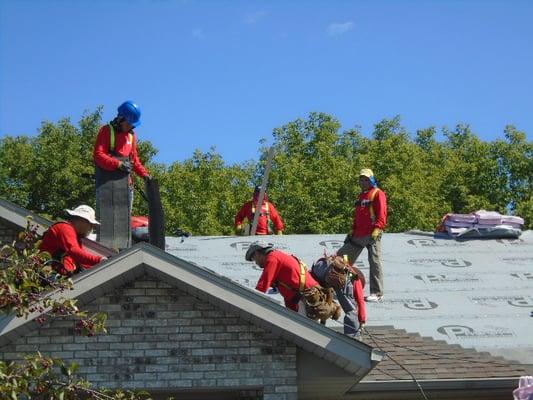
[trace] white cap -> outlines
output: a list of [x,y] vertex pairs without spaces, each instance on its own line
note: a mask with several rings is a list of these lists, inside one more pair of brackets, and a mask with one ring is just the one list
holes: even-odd
[[72,210],[68,210],[70,209],[64,210],[71,216],[76,216],[84,219],[94,225],[100,225],[100,223],[96,220],[95,215],[95,211],[89,206],[85,205],[81,205]]
[[370,178],[374,176],[373,172],[372,170],[368,168],[364,168],[363,170],[362,168],[359,175],[362,176],[364,176]]

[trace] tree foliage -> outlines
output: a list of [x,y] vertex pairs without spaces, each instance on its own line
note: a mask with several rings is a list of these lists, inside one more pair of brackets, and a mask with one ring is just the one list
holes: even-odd
[[[273,145],[276,151],[270,173],[269,196],[280,212],[286,224],[286,233],[336,233],[349,231],[354,201],[359,191],[357,177],[360,168],[369,167],[374,170],[381,188],[387,193],[389,205],[388,231],[395,232],[413,229],[434,230],[441,217],[448,212],[466,213],[484,209],[519,215],[526,219],[525,229],[533,228],[533,143],[526,140],[526,134],[511,126],[506,126],[501,139],[490,142],[481,140],[467,124],[459,124],[453,129],[444,128],[441,132],[444,140],[437,140],[439,133],[435,127],[428,127],[411,134],[403,127],[399,116],[377,122],[369,137],[364,136],[357,127],[343,131],[338,120],[325,113],[312,113],[305,119],[298,119],[273,130]],[[44,122],[36,137],[5,137],[0,140],[0,195],[34,211],[56,219],[65,208],[84,203],[94,206],[94,181],[86,176],[94,173],[92,150],[103,112],[100,107],[93,113],[84,115],[76,127],[67,118],[56,123]],[[260,184],[268,150],[263,141],[258,144],[261,156],[258,163],[251,161],[227,165],[214,148],[205,153],[198,150],[187,160],[174,162],[169,166],[150,162],[157,151],[149,142],[139,141],[140,157],[147,165],[152,175],[159,179],[166,218],[166,230],[171,236],[178,228],[200,235],[225,235],[233,233],[233,218],[242,204],[251,198],[254,185]],[[135,195],[134,214],[147,214],[146,201],[139,195]]]

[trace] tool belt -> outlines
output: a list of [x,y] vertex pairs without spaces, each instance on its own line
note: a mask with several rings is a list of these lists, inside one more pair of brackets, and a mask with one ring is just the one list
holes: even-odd
[[278,286],[281,286],[291,290],[296,293],[293,301],[295,304],[302,300],[304,304],[307,317],[314,320],[325,320],[332,317],[334,311],[338,306],[331,298],[331,289],[319,286],[315,286],[305,289],[305,285],[306,265],[300,260],[297,257],[293,256],[300,263],[300,284],[298,290],[283,282],[279,281],[277,282]]

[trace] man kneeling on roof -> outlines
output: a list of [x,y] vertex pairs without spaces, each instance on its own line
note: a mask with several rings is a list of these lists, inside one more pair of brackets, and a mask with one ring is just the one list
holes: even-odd
[[43,238],[39,246],[40,252],[48,252],[51,256],[53,261],[52,264],[57,273],[68,276],[73,274],[92,267],[105,259],[105,257],[93,254],[84,249],[80,239],[88,236],[95,225],[99,225],[99,223],[95,218],[95,213],[93,209],[86,205],[81,205],[72,210],[65,210],[68,215],[67,220],[55,223],[44,233]]
[[333,299],[331,290],[322,288],[309,272],[303,262],[296,257],[274,248],[272,243],[268,243],[264,241],[257,241],[251,244],[245,255],[246,261],[253,261],[264,270],[255,288],[265,294],[270,287],[277,287],[284,300],[286,307],[298,313],[300,307],[304,308],[307,316],[312,319],[319,320],[323,323],[329,318],[339,319],[341,307]]

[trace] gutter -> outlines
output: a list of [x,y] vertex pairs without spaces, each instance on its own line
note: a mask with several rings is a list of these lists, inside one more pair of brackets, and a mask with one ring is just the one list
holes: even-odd
[[[424,390],[431,391],[466,390],[474,390],[515,389],[518,387],[519,377],[467,379],[443,379],[417,380],[420,385]],[[371,398],[373,394],[388,392],[410,392],[419,390],[414,381],[410,380],[398,380],[394,381],[362,381],[353,386],[345,395],[350,397],[364,394],[364,398]]]

